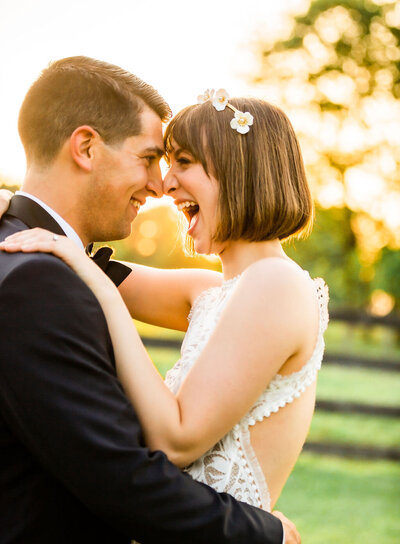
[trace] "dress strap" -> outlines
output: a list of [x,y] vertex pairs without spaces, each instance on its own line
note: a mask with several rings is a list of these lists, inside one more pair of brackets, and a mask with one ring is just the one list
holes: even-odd
[[323,334],[326,330],[328,325],[329,319],[328,307],[329,299],[329,292],[328,287],[325,282],[322,278],[318,277],[313,280],[316,287],[319,309],[320,334]]

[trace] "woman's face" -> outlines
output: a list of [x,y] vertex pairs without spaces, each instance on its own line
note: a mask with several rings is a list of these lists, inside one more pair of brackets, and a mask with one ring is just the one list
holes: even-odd
[[195,252],[203,254],[217,254],[221,252],[225,244],[213,242],[213,238],[217,224],[218,193],[219,191],[217,179],[207,175],[201,163],[197,162],[189,152],[181,148],[173,141],[173,150],[170,154],[170,169],[164,179],[163,188],[165,194],[172,197],[179,210],[183,212],[189,224],[188,233],[193,239]]

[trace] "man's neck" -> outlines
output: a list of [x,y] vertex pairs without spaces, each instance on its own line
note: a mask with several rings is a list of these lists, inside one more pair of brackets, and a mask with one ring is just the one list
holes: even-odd
[[21,188],[21,190],[39,200],[41,204],[47,206],[64,221],[66,222],[80,240],[83,245],[87,245],[90,241],[83,233],[76,213],[78,198],[74,190],[73,176],[65,169],[56,169],[52,168],[46,169],[32,167],[29,168]]
[[27,192],[23,191],[17,191],[16,194],[19,195],[24,196],[31,199],[38,204],[57,222],[64,232],[66,236],[75,242],[79,247],[84,248],[84,244],[79,236],[69,223],[47,204],[37,197]]

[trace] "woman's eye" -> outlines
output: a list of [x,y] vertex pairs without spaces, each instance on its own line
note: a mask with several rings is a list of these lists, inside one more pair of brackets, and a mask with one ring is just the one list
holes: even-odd
[[181,165],[185,165],[190,164],[191,160],[185,157],[181,157],[177,159],[176,162]]

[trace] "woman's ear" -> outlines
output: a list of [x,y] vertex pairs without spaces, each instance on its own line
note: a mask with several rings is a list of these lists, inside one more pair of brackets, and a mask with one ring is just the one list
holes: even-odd
[[87,172],[91,172],[93,167],[93,161],[95,154],[95,149],[101,139],[101,138],[97,131],[88,125],[84,125],[76,128],[70,138],[70,151],[72,159],[77,165],[80,168]]

